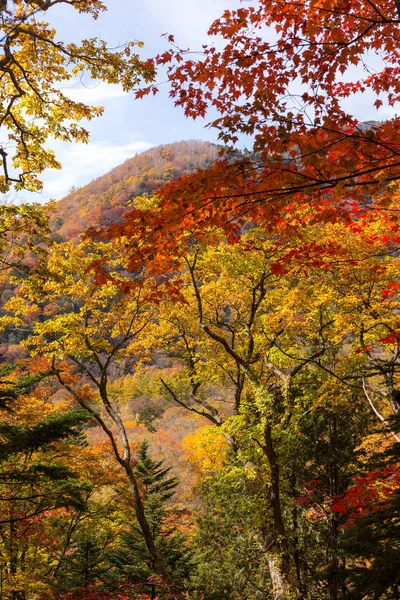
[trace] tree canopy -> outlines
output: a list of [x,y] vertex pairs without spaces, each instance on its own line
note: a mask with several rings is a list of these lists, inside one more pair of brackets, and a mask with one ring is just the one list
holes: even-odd
[[95,19],[107,7],[99,0],[60,0],[44,1],[12,0],[1,4],[1,30],[0,87],[2,102],[0,117],[0,126],[7,134],[0,147],[2,173],[0,183],[0,190],[4,193],[13,185],[17,191],[25,188],[32,191],[41,189],[40,174],[47,168],[61,168],[54,154],[45,143],[50,138],[67,141],[88,143],[88,131],[78,124],[84,119],[91,119],[102,114],[102,108],[71,100],[62,90],[62,83],[71,81],[85,73],[94,80],[104,81],[110,84],[120,84],[125,91],[131,91],[140,80],[150,81],[153,74],[152,68],[140,59],[134,47],[141,46],[140,42],[131,41],[116,49],[109,48],[106,42],[97,38],[85,39],[79,44],[58,40],[56,30],[45,20],[57,4],[68,4],[72,10],[89,14]]
[[[5,36],[4,123],[17,147],[15,165],[21,176],[10,177],[3,150],[4,186],[37,187],[40,172],[56,159],[42,147],[47,136],[87,140],[77,122],[99,113],[65,98],[56,85],[88,68],[90,76],[131,89],[144,78],[138,97],[157,90],[151,79],[156,69],[166,66],[173,100],[192,118],[204,117],[211,108],[219,112],[211,124],[227,146],[190,160],[194,167],[175,172],[166,148],[152,152],[150,170],[136,158],[90,187],[119,214],[91,213],[83,192],[73,194],[70,206],[84,210],[96,227],[79,236],[83,222],[72,224],[67,242],[51,236],[45,215],[37,208],[4,207],[0,243],[5,291],[0,320],[6,343],[17,340],[24,354],[15,363],[1,365],[0,482],[4,483],[0,546],[6,572],[6,592],[11,600],[42,598],[220,600],[399,600],[400,299],[399,294],[399,117],[362,124],[346,108],[346,99],[369,91],[375,110],[394,109],[399,99],[399,3],[350,0],[262,0],[227,11],[211,25],[210,34],[223,38],[219,46],[206,45],[197,57],[178,47],[170,35],[171,50],[143,63],[129,46],[114,53],[92,39],[77,45],[60,43],[39,17],[58,2],[3,2]],[[96,16],[104,7],[100,2],[77,0],[70,7]],[[251,151],[239,151],[235,146],[243,133],[252,141]],[[17,479],[22,493],[12,498],[8,485]],[[26,583],[28,569],[34,571],[33,585]],[[31,51],[33,71],[26,70]],[[43,133],[34,119],[43,119]]]

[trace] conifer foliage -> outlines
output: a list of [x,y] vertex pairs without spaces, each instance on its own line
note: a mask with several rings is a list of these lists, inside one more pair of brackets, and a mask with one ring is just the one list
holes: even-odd
[[[142,488],[146,516],[150,526],[154,540],[158,549],[164,558],[166,565],[174,580],[180,587],[188,586],[191,573],[194,567],[193,557],[183,532],[178,530],[179,510],[171,504],[174,492],[179,483],[178,479],[170,475],[171,467],[164,467],[164,461],[156,461],[150,455],[148,442],[144,441],[139,447],[137,455],[136,474]],[[121,579],[135,584],[152,598],[158,597],[163,594],[152,557],[148,551],[142,533],[136,524],[131,524],[128,530],[122,534],[120,544],[113,552],[110,558],[115,567],[115,571]]]

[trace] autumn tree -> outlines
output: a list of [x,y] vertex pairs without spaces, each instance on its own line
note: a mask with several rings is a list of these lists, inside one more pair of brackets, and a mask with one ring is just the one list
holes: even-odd
[[[352,224],[332,222],[293,229],[282,247],[277,231],[245,223],[233,245],[222,230],[210,229],[205,240],[192,238],[184,252],[174,258],[174,269],[161,279],[157,268],[171,263],[168,255],[157,256],[139,268],[142,250],[148,260],[146,242],[137,231],[137,253],[133,258],[127,238],[108,243],[89,238],[78,244],[55,245],[44,268],[22,282],[20,295],[9,301],[4,321],[13,327],[32,326],[32,334],[25,344],[34,353],[53,357],[53,370],[61,386],[92,414],[109,438],[126,475],[132,477],[131,451],[124,423],[110,395],[111,366],[120,360],[149,362],[154,351],[165,349],[180,363],[167,377],[162,372],[157,391],[218,427],[232,458],[221,476],[245,492],[245,507],[239,495],[234,513],[246,522],[250,505],[256,522],[252,537],[241,546],[265,561],[262,569],[252,569],[254,585],[278,598],[339,598],[340,554],[338,543],[343,516],[334,510],[336,496],[346,494],[352,475],[358,471],[357,450],[373,419],[380,425],[379,443],[391,444],[397,434],[390,428],[390,414],[397,412],[398,366],[398,302],[395,282],[399,257],[388,248],[386,221],[376,220],[376,213],[368,212]],[[214,573],[206,585],[207,593],[214,578],[221,593],[223,574],[234,576],[225,561],[220,571],[208,553],[207,560]],[[227,555],[232,549],[232,540],[218,531],[202,539],[220,544]],[[318,559],[311,548],[323,539],[324,559]],[[224,523],[231,523],[232,516],[225,514]],[[251,589],[241,578],[241,589]],[[225,485],[217,480],[220,494]],[[243,568],[243,561],[234,563]]]
[[91,119],[102,114],[102,108],[74,101],[61,91],[61,84],[87,73],[93,79],[112,84],[120,84],[125,91],[131,91],[140,80],[150,81],[153,73],[151,66],[141,61],[135,49],[141,43],[129,42],[117,49],[109,48],[106,42],[95,38],[82,40],[80,44],[71,43],[57,39],[56,31],[47,21],[57,4],[67,4],[73,10],[90,15],[95,19],[107,7],[99,0],[33,2],[26,0],[11,0],[3,5],[0,13],[2,36],[1,42],[2,52],[0,65],[2,105],[0,113],[0,125],[7,134],[0,147],[2,172],[0,190],[5,193],[13,185],[17,191],[24,188],[33,191],[41,190],[41,183],[38,177],[46,168],[61,168],[54,154],[45,144],[49,138],[74,142],[88,142],[88,131],[78,124],[84,119]]
[[[76,245],[72,242],[59,245],[54,244],[43,270],[22,281],[20,294],[8,302],[6,308],[15,315],[4,318],[18,327],[29,321],[29,317],[34,316],[32,334],[25,342],[34,355],[40,354],[49,357],[52,363],[52,369],[59,384],[97,422],[109,439],[116,459],[126,476],[136,516],[149,552],[153,558],[156,571],[168,585],[174,585],[160,550],[156,547],[154,539],[145,511],[138,479],[134,471],[132,450],[125,427],[117,406],[111,402],[109,395],[110,370],[122,358],[135,357],[135,346],[142,344],[141,335],[151,320],[154,312],[153,299],[158,297],[157,285],[152,278],[147,278],[144,268],[133,277],[127,271],[128,263],[124,253],[124,244],[107,244],[87,239]],[[104,274],[100,278],[95,269],[98,264]]]
[[[335,496],[345,492],[353,472],[358,469],[357,449],[373,420],[382,425],[381,438],[395,439],[389,425],[390,414],[397,411],[396,390],[399,384],[397,329],[398,325],[395,277],[399,258],[387,249],[386,223],[377,221],[371,212],[351,228],[345,223],[332,223],[293,230],[283,249],[272,227],[253,227],[243,230],[234,244],[229,245],[223,232],[210,231],[205,244],[193,238],[187,253],[174,261],[179,275],[181,300],[162,299],[156,321],[148,326],[147,337],[151,348],[164,348],[181,361],[181,369],[159,379],[165,395],[191,412],[205,417],[225,433],[232,449],[246,465],[252,464],[267,487],[268,509],[265,504],[259,532],[271,574],[275,597],[285,597],[293,593],[306,596],[324,584],[333,598],[338,598],[340,517],[328,509]],[[305,505],[294,501],[305,494],[301,484],[308,480],[319,481],[318,531],[325,544],[327,561],[315,567],[313,578],[309,576],[303,544],[308,546],[312,519],[305,519]],[[222,388],[229,391],[225,404],[217,391]],[[334,254],[318,252],[330,248]]]
[[236,432],[239,422],[227,430],[237,451],[244,442],[245,448],[251,439],[256,439],[268,465],[271,490],[268,509],[264,515],[263,543],[275,597],[284,598],[294,591],[292,572],[293,565],[290,556],[288,524],[284,516],[284,504],[282,486],[282,464],[277,449],[282,431],[289,427],[293,412],[292,381],[303,367],[290,362],[280,364],[270,357],[271,344],[265,329],[272,316],[267,314],[274,304],[267,292],[280,283],[271,269],[270,262],[275,253],[269,240],[260,232],[252,230],[232,249],[223,241],[214,249],[198,245],[184,260],[182,266],[185,271],[183,282],[188,291],[185,299],[195,319],[189,321],[186,303],[182,306],[184,315],[176,316],[177,308],[167,308],[165,318],[168,328],[175,325],[171,333],[177,346],[177,332],[183,358],[187,366],[188,393],[186,398],[170,384],[162,380],[167,393],[178,403],[204,416],[219,426],[224,420],[218,410],[202,393],[204,382],[220,380],[231,387],[234,399],[234,410],[246,432],[245,440]]

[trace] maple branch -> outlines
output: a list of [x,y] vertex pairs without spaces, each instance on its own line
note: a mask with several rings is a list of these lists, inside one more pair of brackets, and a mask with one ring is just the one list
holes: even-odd
[[34,494],[36,495],[27,496],[23,496],[19,497],[19,496],[4,497],[0,497],[0,501],[3,502],[28,501],[32,501],[34,500],[46,498],[46,494]]
[[[371,0],[367,0],[368,4],[377,12],[380,17],[381,17],[382,21],[387,21],[386,17],[385,17],[379,9]],[[397,2],[400,2],[400,0],[397,0]]]
[[319,359],[326,351],[326,347],[318,351],[313,355],[309,357],[294,356],[281,348],[274,340],[273,344],[280,352],[289,358],[293,360],[301,362],[303,366],[306,364],[310,363],[320,368],[333,377],[342,383],[352,388],[359,389],[363,387],[357,384],[351,383],[345,378],[338,375],[333,371],[324,365]]
[[[361,40],[365,36],[376,26],[376,22],[372,22],[367,28],[354,38],[349,41],[345,43],[337,42],[334,44],[335,48],[332,52],[325,53],[322,57],[324,59],[328,57],[336,54],[343,50],[343,49],[355,44]],[[310,48],[311,47],[316,44],[309,44]],[[333,45],[330,42],[329,45]]]
[[101,62],[101,59],[96,59],[95,57],[91,57],[84,54],[75,53],[69,50],[61,43],[54,42],[53,40],[38,33],[32,30],[22,28],[19,26],[15,29],[16,33],[21,33],[43,42],[53,47],[61,52],[70,58],[72,62],[76,63],[77,59],[85,61],[89,64],[99,62]]
[[[239,200],[230,210],[236,212],[232,220],[250,213],[257,206],[280,199],[285,199],[293,194],[319,192],[341,185],[346,188],[352,188],[360,186],[371,186],[382,185],[382,181],[371,179],[362,182],[353,179],[395,168],[400,166],[400,162],[394,162],[390,164],[377,165],[373,167],[360,169],[340,177],[319,178],[306,175],[300,171],[291,169],[287,165],[276,168],[263,178],[265,182],[271,176],[280,173],[289,174],[294,177],[302,177],[308,180],[304,182],[289,182],[286,187],[273,187],[261,190],[253,189],[246,191],[239,190],[220,194],[213,192],[203,198],[199,205],[184,212],[181,217],[190,216],[200,211],[209,205],[220,200]],[[400,175],[391,175],[384,180],[386,184],[400,179]],[[245,206],[246,211],[237,212]]]
[[11,517],[5,520],[0,520],[0,524],[6,524],[13,523],[29,519],[44,513],[45,512],[53,510],[57,508],[56,504],[55,506],[45,507],[42,508],[37,511],[21,517]]
[[[257,284],[253,287],[252,291],[252,295],[250,311],[249,317],[246,326],[248,341],[248,346],[247,350],[246,363],[249,364],[254,361],[252,360],[254,351],[254,337],[252,332],[252,328],[258,310],[260,306],[266,295],[267,289],[266,291],[265,283],[268,277],[268,275],[264,272],[261,276]],[[256,296],[258,291],[258,297]]]
[[97,387],[99,388],[100,384],[98,380],[88,368],[78,359],[72,355],[66,353],[66,357],[76,364],[93,382],[96,386]]

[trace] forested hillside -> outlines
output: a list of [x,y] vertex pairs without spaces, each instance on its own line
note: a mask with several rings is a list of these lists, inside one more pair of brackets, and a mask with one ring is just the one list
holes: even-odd
[[[228,9],[210,26],[209,35],[218,39],[193,50],[180,48],[173,35],[163,36],[170,48],[144,60],[139,41],[111,47],[97,36],[78,43],[60,39],[50,18],[63,4],[80,20],[99,17],[107,8],[100,0],[0,1],[3,52],[0,56],[1,91],[0,191],[38,191],[46,169],[60,166],[47,141],[89,142],[89,132],[82,126],[103,111],[63,94],[63,84],[87,76],[99,83],[119,85],[114,100],[131,91],[137,100],[159,95],[159,78],[169,86],[170,98],[187,119],[213,119],[208,126],[217,131],[222,146],[198,141],[177,142],[145,151],[53,205],[0,203],[0,599],[13,600],[400,600],[400,120],[396,112],[400,99],[400,5],[398,1],[324,0],[258,0]],[[372,106],[366,123],[357,118],[363,103]],[[252,143],[249,152],[238,147],[243,138]]]
[[68,196],[57,203],[55,214],[51,218],[51,225],[54,232],[64,239],[75,237],[90,227],[108,226],[115,222],[120,223],[129,206],[137,196],[150,196],[154,190],[163,184],[173,179],[190,174],[198,169],[210,167],[218,156],[218,147],[210,143],[192,140],[179,142],[151,149],[129,159],[103,176],[98,178],[82,188],[71,190]]

